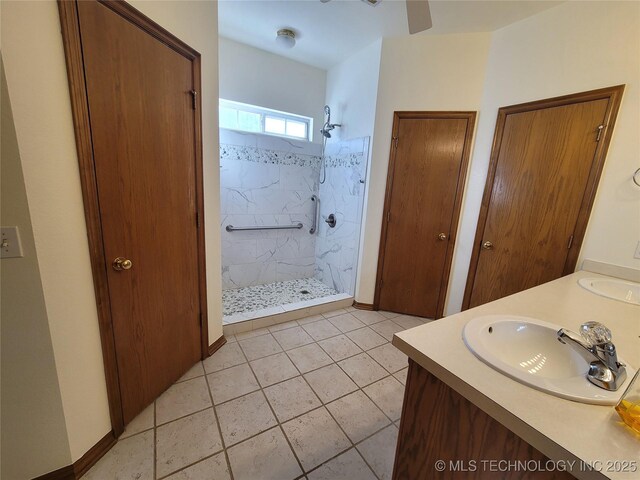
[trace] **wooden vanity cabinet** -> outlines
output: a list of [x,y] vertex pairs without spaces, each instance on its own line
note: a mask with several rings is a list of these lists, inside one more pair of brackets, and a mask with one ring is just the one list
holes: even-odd
[[[514,469],[506,471],[493,471],[488,465],[484,470],[480,460],[509,460],[536,461],[543,465],[550,459],[544,455],[415,362],[409,358],[409,367],[392,480],[478,479],[505,480],[515,479],[556,480],[573,479],[573,475],[563,471],[525,471]],[[444,461],[446,467],[441,473],[435,468],[438,460]],[[472,465],[469,460],[475,460],[475,472]],[[453,471],[452,465],[456,465],[460,471]]]

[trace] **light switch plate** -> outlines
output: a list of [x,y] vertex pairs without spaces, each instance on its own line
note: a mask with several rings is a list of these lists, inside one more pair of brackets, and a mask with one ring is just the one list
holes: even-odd
[[23,253],[19,233],[17,225],[12,227],[0,227],[1,232],[0,249],[0,258],[9,258],[24,257]]
[[635,260],[636,259],[640,259],[640,241],[638,241],[634,255]]

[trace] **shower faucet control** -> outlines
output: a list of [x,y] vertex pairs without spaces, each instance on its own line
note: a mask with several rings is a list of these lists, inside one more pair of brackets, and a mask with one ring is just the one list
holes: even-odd
[[328,227],[333,228],[336,226],[337,220],[334,214],[332,212],[325,220],[325,222],[330,226]]

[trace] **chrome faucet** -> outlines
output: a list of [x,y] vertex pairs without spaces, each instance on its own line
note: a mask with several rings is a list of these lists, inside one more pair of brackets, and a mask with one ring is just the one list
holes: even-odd
[[558,340],[562,343],[572,346],[590,365],[586,378],[593,384],[601,388],[612,391],[617,391],[627,378],[625,365],[618,362],[615,344],[611,343],[612,336],[611,331],[603,324],[596,322],[586,322],[580,326],[580,335],[565,329],[561,329],[557,332]]

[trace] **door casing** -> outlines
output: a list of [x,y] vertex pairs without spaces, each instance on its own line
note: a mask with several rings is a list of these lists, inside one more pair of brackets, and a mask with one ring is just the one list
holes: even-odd
[[[68,77],[85,216],[96,301],[111,422],[114,435],[118,437],[124,430],[121,393],[119,380],[107,277],[107,267],[105,257],[92,142],[79,22],[77,0],[59,0],[58,3]],[[195,50],[124,1],[114,1],[96,0],[150,35],[190,60],[192,64],[195,89],[197,93],[194,115],[195,140],[196,202],[200,227],[197,234],[199,305],[201,313],[201,358],[206,358],[209,352],[207,321],[205,243],[203,222],[204,209],[202,147],[201,93],[200,54]]]
[[445,261],[436,311],[436,318],[442,318],[448,290],[450,271],[455,247],[464,189],[475,128],[475,123],[477,112],[473,111],[395,111],[394,113],[387,179],[383,212],[375,291],[373,309],[379,310],[382,287],[382,277],[384,264],[388,227],[386,219],[391,207],[391,198],[393,186],[393,180],[397,150],[394,145],[393,138],[397,138],[399,127],[399,122],[403,119],[464,119],[468,122],[461,162],[456,188],[451,225],[445,258]]
[[463,301],[462,310],[469,308],[487,220],[505,125],[508,115],[596,100],[609,99],[604,121],[605,128],[602,137],[597,146],[579,213],[574,233],[573,241],[564,265],[563,276],[572,273],[575,269],[593,205],[609,145],[611,140],[625,85],[619,85],[610,87],[530,102],[500,108],[498,112],[487,177],[472,252]]

